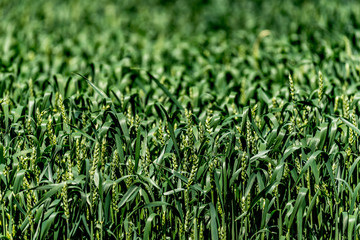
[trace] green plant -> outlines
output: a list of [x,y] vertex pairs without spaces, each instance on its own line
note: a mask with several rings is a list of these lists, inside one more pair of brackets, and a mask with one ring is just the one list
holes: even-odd
[[358,239],[360,234],[359,195],[359,94],[360,68],[359,19],[360,3],[350,0],[341,5],[336,0],[304,1],[177,1],[170,3],[161,0],[107,1],[5,1],[0,2],[2,17],[0,24],[0,184],[0,238],[7,239],[275,239]]

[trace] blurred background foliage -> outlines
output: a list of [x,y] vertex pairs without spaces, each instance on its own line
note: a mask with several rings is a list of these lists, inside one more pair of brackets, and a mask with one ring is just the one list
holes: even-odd
[[[56,73],[61,73],[68,76],[74,71],[84,73],[90,63],[98,63],[104,67],[124,65],[143,68],[169,76],[178,75],[192,76],[192,81],[196,81],[205,72],[214,75],[220,69],[228,68],[235,82],[244,76],[249,82],[261,78],[262,83],[271,86],[271,91],[283,84],[284,75],[289,71],[313,71],[320,68],[333,73],[343,81],[350,81],[344,74],[345,61],[359,63],[358,53],[360,46],[359,40],[360,5],[359,1],[286,1],[282,0],[266,1],[227,1],[223,0],[193,1],[102,1],[98,3],[84,0],[70,1],[1,1],[0,9],[2,17],[0,26],[1,58],[0,66],[3,72],[20,73],[21,77],[37,79],[39,74],[39,68],[50,77]],[[297,78],[300,83],[306,85],[313,84],[310,77],[305,77],[299,72]],[[335,59],[337,64],[329,62]],[[271,71],[270,66],[276,66]],[[23,66],[29,68],[24,71]]]

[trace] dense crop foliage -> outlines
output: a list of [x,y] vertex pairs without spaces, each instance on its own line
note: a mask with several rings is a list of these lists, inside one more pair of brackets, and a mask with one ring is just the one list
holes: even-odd
[[360,232],[360,170],[359,166],[360,60],[360,3],[356,1],[227,1],[223,0],[193,1],[69,1],[6,1],[0,1],[0,217],[0,236],[4,239],[358,239]]

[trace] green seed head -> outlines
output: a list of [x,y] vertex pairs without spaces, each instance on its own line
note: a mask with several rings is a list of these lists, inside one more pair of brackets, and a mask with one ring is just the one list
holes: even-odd
[[320,70],[318,74],[319,76],[319,89],[318,89],[319,103],[322,99],[323,93],[323,76]]
[[294,82],[290,74],[289,75],[289,82],[290,90],[291,100],[294,101],[295,101],[295,95]]

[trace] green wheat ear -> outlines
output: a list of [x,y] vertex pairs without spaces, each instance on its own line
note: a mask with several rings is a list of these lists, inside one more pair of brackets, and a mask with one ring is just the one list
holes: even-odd
[[56,135],[54,133],[52,126],[52,118],[50,114],[49,116],[47,126],[47,131],[50,142],[51,145],[54,146],[56,145],[56,140],[57,142]]
[[295,101],[295,93],[294,82],[292,78],[291,74],[289,74],[289,84],[290,90],[291,100],[294,101]]
[[68,196],[67,194],[68,188],[66,181],[62,189],[61,194],[63,200],[62,203],[64,211],[64,212],[65,217],[68,221],[70,217],[70,211],[68,203]]
[[107,161],[106,150],[107,140],[107,136],[105,135],[102,140],[101,149],[101,172],[104,172],[105,170],[105,164]]
[[324,85],[323,80],[323,76],[320,70],[318,74],[319,76],[319,89],[318,89],[319,103],[322,99],[323,93],[323,83]]
[[80,140],[81,139],[77,138],[75,143],[76,151],[76,163],[78,174],[79,175],[81,174],[82,162],[81,153],[80,144]]
[[246,171],[247,169],[247,165],[246,152],[243,152],[241,159],[241,176],[243,185],[245,185],[245,183],[247,179]]
[[130,187],[133,181],[133,177],[131,175],[135,174],[134,173],[134,166],[135,168],[134,162],[130,156],[127,162],[127,167],[128,175],[129,175],[126,180],[126,184],[128,188]]
[[66,114],[65,106],[63,102],[63,98],[61,94],[59,94],[58,102],[58,106],[61,112],[61,115],[63,119],[64,124],[67,125],[69,124],[69,120]]
[[93,160],[92,165],[90,169],[90,179],[93,179],[96,169],[98,168],[98,164],[100,160],[100,145],[98,141],[95,144]]

